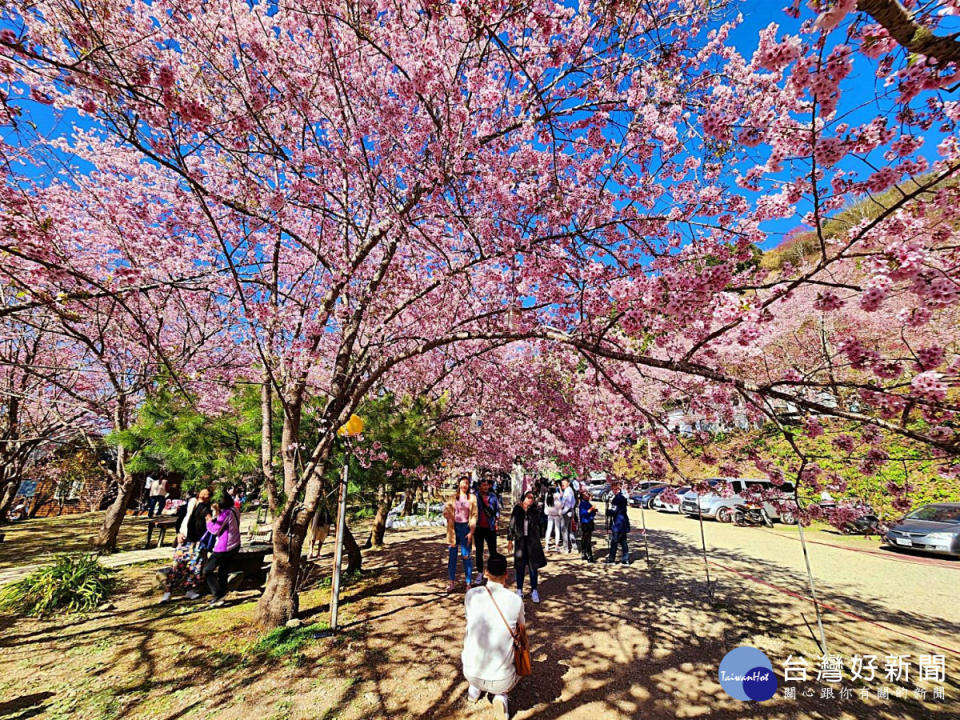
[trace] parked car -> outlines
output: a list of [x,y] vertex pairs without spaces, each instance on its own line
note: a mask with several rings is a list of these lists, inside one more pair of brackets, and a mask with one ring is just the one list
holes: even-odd
[[960,503],[937,503],[923,506],[912,511],[901,520],[891,525],[884,536],[887,544],[897,549],[919,550],[930,553],[960,557]]
[[651,509],[653,500],[661,493],[666,490],[669,486],[664,484],[651,484],[646,487],[635,491],[629,496],[629,502],[632,507],[642,507],[647,509]]
[[[726,497],[715,491],[708,492],[701,496],[693,489],[684,495],[681,502],[681,512],[689,516],[695,517],[699,514],[708,519],[715,519],[720,522],[730,522],[733,518],[734,508],[738,505],[745,505],[751,502],[749,495],[749,489],[771,490],[775,487],[771,481],[766,479],[728,478],[713,478],[707,481],[713,488],[725,482],[731,486],[734,494]],[[763,507],[771,520],[780,520],[780,509],[772,502],[764,502]],[[793,493],[793,484],[784,482],[778,489],[785,497]]]
[[641,481],[630,486],[633,493],[641,493],[655,487],[665,486],[668,484],[661,481]]
[[605,501],[611,493],[611,486],[608,482],[601,485],[592,486],[588,487],[588,492],[592,500],[599,501]]
[[[840,500],[840,502],[832,501],[818,503],[814,508],[819,510],[820,516],[825,519],[844,534],[883,535],[886,529],[880,521],[872,507],[861,501]],[[783,522],[783,516],[787,513],[783,513],[781,518]]]
[[680,504],[685,493],[691,490],[691,486],[683,486],[678,488],[673,488],[674,492],[670,493],[662,492],[655,497],[651,506],[658,511],[676,513],[680,513]]

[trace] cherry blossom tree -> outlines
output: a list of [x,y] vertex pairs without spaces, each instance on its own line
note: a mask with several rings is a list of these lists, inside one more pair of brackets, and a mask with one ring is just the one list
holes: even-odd
[[[20,483],[39,459],[56,449],[58,445],[76,437],[87,413],[62,388],[75,382],[76,377],[69,348],[58,345],[47,327],[40,321],[34,323],[8,317],[0,320],[0,468],[0,522],[5,522],[7,511],[14,500]],[[43,372],[36,372],[42,366]]]
[[[340,425],[379,388],[412,395],[462,386],[468,369],[499,386],[502,428],[526,406],[539,412],[515,424],[519,434],[584,466],[619,435],[642,431],[667,463],[672,436],[662,427],[663,403],[679,399],[720,417],[742,406],[759,419],[776,403],[885,428],[955,457],[956,351],[935,342],[905,356],[897,344],[867,348],[865,326],[828,326],[820,338],[850,361],[841,371],[811,364],[755,371],[774,324],[847,305],[869,315],[898,297],[900,326],[934,324],[957,303],[958,142],[955,64],[937,49],[933,62],[912,62],[879,11],[876,25],[847,1],[812,10],[798,3],[759,36],[756,52],[745,57],[728,39],[739,20],[722,3],[600,1],[569,7],[547,0],[389,3],[312,0],[290,7],[222,0],[211,2],[84,0],[68,4],[45,1],[10,6],[0,41],[5,106],[26,114],[39,104],[78,121],[72,133],[20,142],[5,150],[18,161],[57,169],[39,182],[8,165],[5,204],[16,210],[4,247],[29,294],[24,304],[127,319],[115,326],[153,352],[152,365],[198,385],[212,406],[218,398],[215,363],[170,352],[174,328],[226,358],[232,374],[261,383],[264,419],[279,402],[284,419],[277,478],[268,421],[264,423],[263,468],[275,520],[273,568],[258,610],[261,624],[281,624],[296,611],[296,580],[305,530],[323,492]],[[820,253],[810,263],[770,270],[753,261],[772,222],[797,217],[814,233]],[[302,443],[303,404],[316,399],[323,431],[315,445]],[[881,84],[868,111],[850,89],[855,73],[873,73]],[[606,433],[586,380],[606,396],[618,395],[616,420]],[[840,219],[842,209],[865,196],[877,203],[877,212],[853,224]],[[859,405],[825,403],[815,394],[826,386],[859,394]],[[525,381],[506,353],[535,358],[536,374]],[[911,410],[886,418],[882,408],[899,397]],[[163,320],[170,296],[182,303],[178,322]],[[211,317],[221,319],[217,338],[207,336]],[[187,332],[197,316],[204,330]]]

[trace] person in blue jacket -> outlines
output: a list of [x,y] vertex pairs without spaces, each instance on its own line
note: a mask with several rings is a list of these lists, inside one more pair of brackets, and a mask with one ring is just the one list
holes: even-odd
[[621,551],[623,564],[630,564],[630,560],[627,539],[630,528],[627,511],[628,505],[627,499],[622,495],[620,482],[613,482],[611,488],[613,495],[605,514],[610,518],[611,541],[609,555],[603,562],[610,564],[616,562],[616,551],[619,544]]
[[580,494],[580,500],[578,508],[581,531],[582,535],[581,550],[581,557],[588,562],[594,562],[592,541],[592,537],[595,527],[595,517],[597,510],[590,501],[589,492],[583,491]]

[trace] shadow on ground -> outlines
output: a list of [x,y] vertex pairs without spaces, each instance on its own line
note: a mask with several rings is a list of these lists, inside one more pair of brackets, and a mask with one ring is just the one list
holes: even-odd
[[50,692],[38,692],[19,696],[8,701],[0,702],[0,718],[15,718],[18,720],[24,720],[38,715],[44,711],[45,701],[54,695]]
[[[493,715],[488,700],[468,706],[460,665],[463,630],[462,593],[445,594],[445,549],[439,531],[413,530],[389,534],[385,550],[365,552],[366,576],[344,591],[341,632],[331,638],[314,638],[308,629],[296,648],[271,656],[250,651],[258,637],[250,628],[256,594],[239,595],[229,607],[210,612],[197,605],[154,606],[146,574],[127,571],[132,586],[115,613],[51,625],[34,624],[0,630],[1,675],[22,680],[0,683],[0,719],[28,700],[40,713],[72,711],[78,717],[127,718],[274,718],[479,718]],[[747,718],[911,718],[935,720],[956,718],[960,688],[948,672],[943,703],[892,698],[884,703],[822,699],[815,679],[799,686],[798,697],[749,705],[730,699],[717,682],[717,667],[728,650],[748,644],[766,651],[783,685],[781,665],[788,655],[805,655],[813,670],[817,660],[815,620],[809,604],[765,586],[725,574],[708,597],[702,556],[688,544],[663,531],[651,539],[652,568],[642,559],[631,566],[588,565],[575,556],[554,556],[541,574],[542,603],[525,605],[535,671],[510,694],[513,716],[523,720],[706,717],[719,720]],[[880,630],[829,612],[824,619],[832,653],[886,653],[894,649]],[[727,552],[712,552],[711,559],[803,594],[805,579],[780,567]],[[851,609],[861,615],[917,632],[949,632],[935,618],[899,612],[860,598]],[[314,590],[300,602],[308,621],[327,620],[330,591]],[[931,652],[917,644],[896,646],[897,652]],[[821,587],[824,596],[842,595],[842,588]],[[809,685],[819,692],[809,699],[800,692]],[[77,692],[73,701],[65,697],[69,687]]]

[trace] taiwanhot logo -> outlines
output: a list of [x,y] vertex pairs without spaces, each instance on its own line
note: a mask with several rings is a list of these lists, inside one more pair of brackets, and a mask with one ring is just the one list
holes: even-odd
[[719,682],[728,695],[735,699],[743,701],[764,701],[773,697],[777,690],[778,685],[769,658],[761,651],[753,647],[742,646],[728,652],[719,665]]

